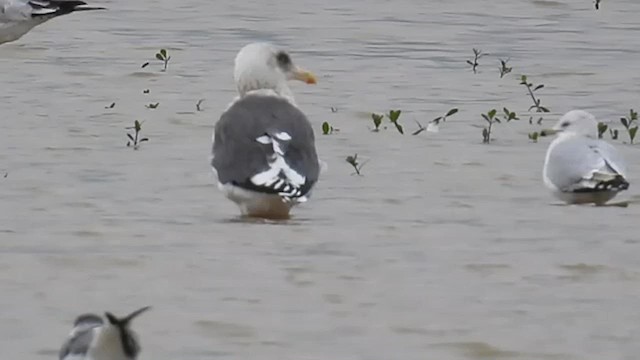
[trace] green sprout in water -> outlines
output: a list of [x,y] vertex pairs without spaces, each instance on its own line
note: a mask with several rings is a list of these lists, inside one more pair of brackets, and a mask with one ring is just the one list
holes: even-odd
[[535,108],[537,113],[541,112],[548,113],[549,109],[541,105],[541,100],[535,96],[535,92],[540,89],[544,88],[544,84],[540,84],[534,87],[534,84],[527,81],[527,76],[522,74],[520,84],[525,85],[531,98],[533,102],[533,105],[529,107],[528,112]]
[[337,132],[340,130],[336,128],[335,128],[325,121],[324,123],[323,121],[322,127],[323,135],[329,135],[335,132]]
[[445,122],[448,117],[453,115],[457,113],[459,109],[455,108],[451,108],[445,115],[441,116],[438,117],[429,122],[429,126],[425,127],[417,121],[416,120],[417,125],[418,123],[419,129],[415,131],[412,135],[417,135],[423,131],[427,130],[428,131],[438,132],[438,126],[440,122]]
[[155,109],[159,106],[159,102],[157,103],[151,103],[144,106],[148,108],[151,109]]
[[488,126],[483,128],[482,134],[483,138],[483,143],[489,144],[491,140],[491,135],[492,127],[494,123],[500,123],[500,118],[496,117],[497,111],[496,109],[492,109],[486,114],[481,114],[482,116],[488,124]]
[[355,171],[356,172],[350,175],[355,175],[362,176],[361,171],[362,167],[366,164],[366,160],[364,163],[360,164],[357,159],[358,155],[357,152],[355,155],[351,156],[347,156],[346,161],[348,163],[354,168]]
[[626,129],[630,140],[630,144],[634,144],[634,139],[638,130],[637,119],[638,121],[638,113],[632,109],[630,109],[630,112],[628,117],[622,117],[620,120],[622,124]]
[[398,120],[401,114],[401,110],[390,110],[388,115],[387,115],[392,124],[395,126],[399,133],[404,134],[403,127],[402,125],[398,123]]
[[539,136],[540,136],[539,132],[533,132],[528,134],[528,138],[534,142],[535,143],[539,142],[538,141]]
[[599,122],[598,125],[598,138],[601,139],[603,135],[608,129],[608,125],[602,122]]
[[379,114],[373,113],[371,115],[375,128],[371,131],[378,132],[384,116]]
[[512,67],[508,67],[507,64],[510,59],[502,60],[504,59],[499,59],[501,66],[499,69],[500,73],[500,78],[502,78],[507,74],[508,74],[512,71]]
[[484,55],[481,50],[479,50],[473,47],[474,57],[473,61],[469,60],[466,61],[468,64],[472,66],[472,69],[475,75],[477,72],[477,68],[479,65],[478,60]]
[[135,132],[133,136],[131,133],[127,133],[127,136],[129,140],[127,143],[127,147],[133,146],[134,150],[137,150],[142,142],[145,142],[150,140],[147,138],[140,138],[141,126],[142,123],[137,120],[134,121],[134,126],[132,127],[128,127],[125,129],[129,130],[133,129]]
[[512,120],[519,120],[515,112],[511,112],[510,110],[505,107],[503,109],[503,119],[507,122],[511,121]]
[[156,58],[164,63],[164,67],[162,71],[166,71],[167,70],[168,62],[170,61],[171,57],[172,56],[168,56],[166,49],[161,49],[155,56]]

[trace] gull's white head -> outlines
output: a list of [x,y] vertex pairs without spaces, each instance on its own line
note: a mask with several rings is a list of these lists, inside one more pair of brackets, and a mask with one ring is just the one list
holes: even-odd
[[562,116],[558,122],[550,129],[543,130],[541,133],[542,136],[555,134],[557,133],[578,135],[595,138],[598,138],[598,123],[595,117],[588,112],[581,110],[571,110]]
[[299,67],[293,63],[290,56],[287,52],[280,50],[268,43],[252,43],[245,46],[240,50],[235,59],[234,77],[239,95],[244,96],[248,91],[263,90],[273,90],[278,94],[284,96],[293,97],[289,89],[287,83],[288,80],[297,80],[302,81],[308,84],[316,84],[316,77],[310,72]]

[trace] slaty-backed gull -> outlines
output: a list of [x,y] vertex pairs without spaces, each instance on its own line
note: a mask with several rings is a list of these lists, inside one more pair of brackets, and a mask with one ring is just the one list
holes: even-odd
[[214,129],[211,165],[218,178],[218,187],[231,200],[239,206],[242,214],[246,216],[278,219],[289,217],[291,207],[307,200],[318,179],[320,168],[315,146],[314,131],[308,119],[296,105],[292,92],[287,84],[287,80],[299,80],[311,85],[316,83],[316,76],[294,64],[289,54],[267,43],[253,43],[241,48],[235,59],[234,77],[239,95],[221,116]]

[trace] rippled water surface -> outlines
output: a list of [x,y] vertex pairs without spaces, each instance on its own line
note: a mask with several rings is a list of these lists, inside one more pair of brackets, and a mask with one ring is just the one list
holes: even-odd
[[[383,360],[466,359],[636,360],[640,349],[639,208],[558,207],[540,181],[547,138],[536,144],[527,140],[527,132],[539,129],[525,121],[496,125],[494,144],[481,145],[480,113],[505,106],[523,113],[531,103],[518,75],[546,85],[538,94],[552,112],[544,124],[550,124],[571,108],[581,107],[612,124],[638,102],[640,75],[640,2],[631,0],[604,1],[599,12],[589,0],[309,1],[224,2],[204,0],[95,1],[110,8],[107,12],[70,15],[41,26],[17,42],[0,46],[0,173],[0,245],[0,344],[3,359],[52,359],[79,312],[109,310],[121,315],[146,304],[155,307],[135,322],[143,344],[141,359]],[[296,210],[294,219],[281,225],[239,221],[237,209],[216,190],[208,165],[212,125],[236,93],[231,76],[234,55],[242,45],[257,40],[270,40],[290,50],[295,61],[319,75],[318,86],[292,85],[299,103],[318,131],[325,120],[341,131],[317,138],[318,151],[329,166],[311,201]],[[453,107],[461,108],[437,133],[402,136],[392,129],[372,134],[366,112],[403,109],[401,120],[408,132]],[[136,119],[145,120],[142,133],[151,139],[138,152],[126,147],[125,128]],[[629,161],[630,197],[640,182],[639,148],[616,142]],[[145,70],[139,67],[164,46],[172,57],[166,74],[155,60]],[[368,162],[361,176],[354,176],[344,158],[355,153]],[[486,53],[475,76],[466,63],[475,47]],[[500,80],[497,57],[510,58],[513,73]],[[160,102],[154,111],[143,105]],[[202,112],[194,108],[203,97]]]

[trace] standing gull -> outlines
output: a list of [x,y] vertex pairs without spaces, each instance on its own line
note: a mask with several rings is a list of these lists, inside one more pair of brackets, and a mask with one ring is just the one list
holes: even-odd
[[214,129],[211,165],[218,178],[218,186],[228,198],[237,204],[244,216],[271,218],[288,218],[291,207],[308,199],[311,190],[317,181],[320,171],[312,126],[304,114],[297,108],[292,92],[287,84],[287,80],[297,80],[312,84],[317,83],[314,75],[294,64],[289,54],[267,43],[253,43],[241,48],[235,59],[234,77],[239,95],[221,116]]
[[59,354],[59,360],[135,360],[141,350],[135,332],[128,327],[130,323],[135,317],[151,308],[147,306],[135,311],[124,318],[118,318],[109,312],[105,312],[106,322],[99,316],[95,314],[85,314],[78,316],[74,323],[74,327],[62,347]]
[[76,11],[102,10],[105,8],[99,7],[88,7],[84,1],[70,0],[0,0],[0,44],[14,41],[20,38],[36,26],[58,16],[69,14]]
[[565,114],[552,129],[542,131],[541,135],[558,134],[549,146],[544,163],[543,178],[545,185],[552,190],[554,195],[561,200],[570,204],[584,204],[593,203],[597,205],[602,205],[617,195],[618,192],[628,189],[629,185],[625,175],[626,171],[624,161],[622,157],[613,146],[602,140],[598,139],[598,124],[594,116],[586,111],[578,110],[572,110]]

